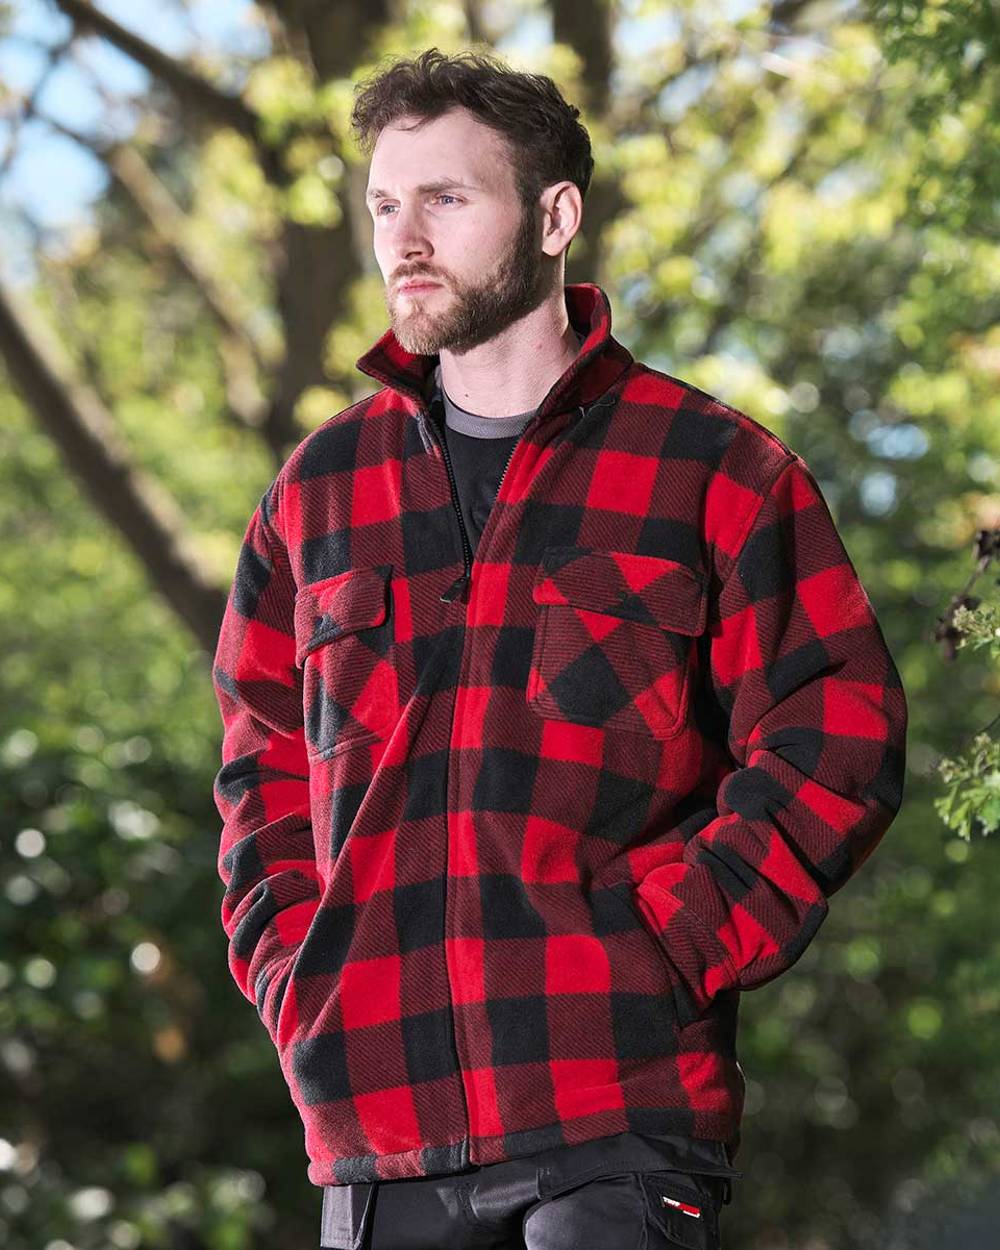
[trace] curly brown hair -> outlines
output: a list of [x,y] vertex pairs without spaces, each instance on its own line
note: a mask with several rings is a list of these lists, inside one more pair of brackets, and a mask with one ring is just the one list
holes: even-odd
[[361,151],[370,156],[381,130],[406,114],[420,117],[419,126],[457,107],[464,107],[497,133],[506,144],[520,199],[527,210],[536,204],[543,188],[560,181],[573,181],[584,198],[594,169],[589,133],[578,120],[581,111],[568,103],[550,77],[513,70],[496,56],[468,51],[448,56],[433,46],[412,59],[398,59],[387,68],[381,67],[356,85],[350,124]]

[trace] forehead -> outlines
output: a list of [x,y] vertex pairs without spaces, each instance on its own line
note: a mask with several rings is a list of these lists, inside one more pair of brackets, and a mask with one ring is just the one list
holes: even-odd
[[489,189],[513,189],[514,182],[509,153],[502,136],[463,109],[456,109],[428,122],[408,114],[381,130],[373,150],[369,171],[368,188],[418,187],[451,179]]

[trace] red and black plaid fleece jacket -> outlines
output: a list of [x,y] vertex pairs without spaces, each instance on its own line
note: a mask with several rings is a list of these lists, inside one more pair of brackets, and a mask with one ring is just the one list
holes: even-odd
[[266,1025],[304,1127],[309,1179],[316,1185],[447,1173],[627,1131],[738,1141],[745,1086],[735,1047],[738,995],[771,981],[798,960],[826,916],[829,900],[873,850],[901,805],[907,712],[900,680],[871,606],[808,466],[769,430],[708,394],[640,363],[612,336],[609,301],[598,285],[566,286],[568,317],[586,336],[576,360],[547,393],[514,449],[472,560],[437,430],[429,423],[424,389],[437,358],[409,354],[389,330],[356,364],[384,386],[313,430],[285,462],[249,520],[214,660],[214,685],[225,729],[214,797],[224,823],[218,860],[231,973]]

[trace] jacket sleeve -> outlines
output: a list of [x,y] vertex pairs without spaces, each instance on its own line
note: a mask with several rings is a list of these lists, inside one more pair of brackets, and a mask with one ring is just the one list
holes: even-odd
[[222,764],[214,782],[214,799],[223,822],[217,869],[225,887],[221,922],[229,941],[228,962],[239,989],[255,1006],[274,1038],[279,994],[287,983],[294,957],[317,910],[320,892],[311,825],[308,764],[304,738],[301,672],[295,665],[294,605],[295,589],[285,545],[273,525],[270,490],[264,495],[247,526],[214,657],[213,683],[223,723]]
[[710,612],[710,681],[728,719],[727,744],[736,766],[717,787],[715,816],[687,840],[681,860],[658,866],[634,885],[634,901],[667,955],[679,1023],[691,1024],[720,990],[752,990],[776,978],[799,958],[827,915],[829,899],[866,860],[894,818],[902,800],[907,710],[901,681],[865,591],[846,552],[825,501],[806,463],[794,455],[777,473],[756,512],[718,596],[717,612]]

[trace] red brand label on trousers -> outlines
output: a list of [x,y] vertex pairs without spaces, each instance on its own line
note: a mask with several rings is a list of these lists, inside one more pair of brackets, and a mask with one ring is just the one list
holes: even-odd
[[700,1208],[676,1199],[667,1196],[663,1196],[663,1203],[681,1211],[686,1214],[695,1218],[701,1218],[701,1213]]

